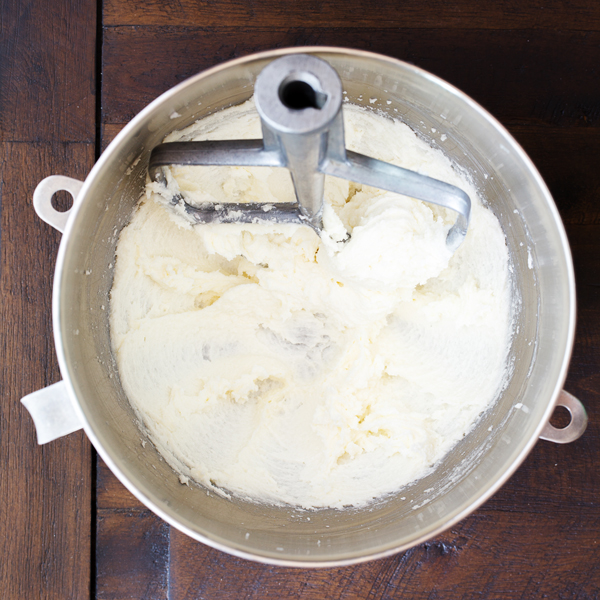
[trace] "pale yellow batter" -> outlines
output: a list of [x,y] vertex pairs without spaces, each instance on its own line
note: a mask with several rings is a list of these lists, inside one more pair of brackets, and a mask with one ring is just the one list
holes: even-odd
[[[442,154],[419,139],[407,126],[358,107],[343,105],[348,148],[433,176],[464,189],[473,200],[472,219],[466,239],[453,256],[444,242],[455,215],[422,202],[340,180],[327,180],[325,199],[325,234],[321,240],[309,227],[289,225],[187,225],[164,206],[173,193],[183,190],[191,201],[292,201],[294,192],[284,169],[222,168],[171,168],[168,192],[153,182],[119,240],[111,305],[111,334],[123,387],[156,446],[179,473],[202,484],[261,501],[313,507],[359,505],[396,490],[427,473],[464,434],[496,397],[504,382],[511,327],[508,252],[496,217],[482,205],[476,191]],[[203,120],[168,139],[260,138],[260,123],[251,101]],[[346,246],[335,242],[345,230],[352,235]]]

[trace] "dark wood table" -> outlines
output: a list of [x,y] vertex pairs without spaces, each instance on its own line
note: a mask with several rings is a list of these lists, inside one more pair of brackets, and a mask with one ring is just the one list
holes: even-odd
[[[1,399],[0,410],[0,599],[223,599],[227,598],[380,599],[386,598],[473,599],[600,599],[600,345],[600,3],[596,0],[347,0],[279,2],[272,0],[53,0],[4,0],[0,4],[0,281]],[[103,465],[82,431],[38,448],[31,419],[19,402],[21,396],[60,379],[52,338],[51,295],[54,263],[61,235],[35,217],[31,202],[34,187],[45,175],[62,174],[83,179],[107,143],[146,104],[173,85],[213,64],[262,49],[302,45],[337,45],[371,50],[412,62],[453,83],[483,105],[507,127],[533,159],[551,189],[567,229],[575,260],[578,300],[578,329],[566,387],[586,404],[591,420],[582,439],[566,447],[540,441],[512,479],[483,507],[439,537],[396,556],[351,567],[320,570],[299,570],[261,565],[227,555],[184,537],[136,501]]]

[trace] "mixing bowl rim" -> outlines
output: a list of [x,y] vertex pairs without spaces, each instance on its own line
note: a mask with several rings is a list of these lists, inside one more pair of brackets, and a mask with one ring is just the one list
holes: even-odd
[[[532,162],[522,148],[499,122],[479,104],[454,86],[423,69],[400,60],[367,51],[339,47],[307,46],[264,51],[224,62],[198,73],[163,93],[149,104],[130,121],[108,146],[89,173],[74,205],[58,250],[53,289],[53,318],[55,343],[60,369],[77,413],[88,437],[106,464],[131,493],[161,518],[190,537],[207,545],[235,556],[267,564],[291,567],[334,567],[360,563],[392,555],[422,543],[446,530],[470,514],[490,498],[513,474],[537,442],[542,429],[552,414],[556,400],[565,380],[573,346],[575,330],[575,288],[572,258],[564,227],[549,190]],[[268,553],[255,554],[235,544],[227,544],[190,529],[168,513],[136,487],[118,464],[119,457],[112,454],[101,442],[95,431],[95,426],[87,417],[78,398],[72,379],[75,375],[68,363],[64,349],[61,314],[61,291],[64,278],[64,265],[77,219],[93,181],[103,169],[111,154],[130,137],[131,133],[159,107],[175,97],[185,88],[216,73],[259,60],[270,59],[294,53],[347,56],[381,61],[411,71],[450,92],[488,121],[504,138],[530,173],[545,198],[562,243],[569,287],[569,312],[565,351],[554,389],[545,411],[533,434],[523,445],[508,468],[498,475],[484,488],[480,490],[476,499],[460,505],[451,517],[441,525],[435,523],[426,532],[401,545],[388,545],[382,550],[353,556],[348,552],[343,553],[346,558],[315,560],[303,560],[292,558],[281,558]]]

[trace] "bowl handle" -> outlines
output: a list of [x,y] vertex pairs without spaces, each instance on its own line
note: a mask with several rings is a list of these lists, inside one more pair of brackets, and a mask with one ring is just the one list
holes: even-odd
[[64,381],[60,381],[47,387],[29,394],[20,400],[33,419],[37,434],[38,445],[41,445],[78,430],[84,427],[66,389]]
[[562,406],[568,410],[571,416],[571,421],[566,427],[559,429],[547,422],[540,435],[541,439],[561,444],[569,443],[575,441],[583,434],[587,426],[588,420],[586,411],[582,403],[575,397],[564,390],[562,390],[554,406]]
[[[39,217],[59,231],[63,233],[68,220],[83,184],[81,180],[59,175],[53,175],[42,180],[37,186],[33,195],[33,202],[35,211]],[[67,191],[73,198],[73,205],[69,210],[62,212],[55,209],[52,205],[52,198],[55,193],[62,190]]]

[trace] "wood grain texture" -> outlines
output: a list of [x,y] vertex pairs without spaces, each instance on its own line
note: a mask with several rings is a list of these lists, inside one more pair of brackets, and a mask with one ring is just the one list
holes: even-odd
[[60,235],[36,216],[31,203],[34,186],[46,175],[61,173],[82,178],[93,162],[95,149],[90,144],[56,144],[0,143],[1,216],[0,273],[0,349],[2,360],[0,418],[0,595],[4,600],[38,598],[77,599],[87,597],[90,587],[91,481],[91,446],[82,431],[38,448],[32,420],[20,402],[21,397],[60,379],[52,338],[51,305],[52,279]]
[[466,28],[499,29],[546,28],[568,30],[600,30],[600,5],[586,0],[574,0],[567,2],[560,0],[505,0],[495,1],[461,0],[450,2],[443,0],[430,0],[425,6],[421,0],[382,0],[375,3],[362,0],[332,0],[325,2],[314,0],[301,0],[283,3],[277,0],[222,0],[218,2],[206,0],[181,0],[177,2],[166,2],[162,0],[106,0],[104,4],[104,22],[105,26],[140,25],[220,27],[231,26],[270,28],[312,27],[417,28]]
[[418,65],[456,86],[477,101],[505,124],[541,125],[559,127],[598,127],[600,123],[600,103],[598,97],[598,65],[600,61],[600,32],[576,32],[533,30],[495,31],[440,29],[425,31],[412,29],[316,28],[226,28],[117,27],[105,29],[103,49],[102,123],[126,123],[158,95],[196,73],[218,63],[255,52],[273,48],[313,45],[352,47],[384,54]]
[[127,123],[119,124],[121,123],[108,123],[102,125],[101,146],[102,151],[104,151],[108,145],[112,142],[117,135],[123,128]]
[[0,5],[0,141],[95,142],[95,46],[96,4],[94,0],[59,0],[51,2],[40,0],[3,0]]
[[592,127],[575,127],[563,128],[534,125],[515,125],[508,124],[507,128],[527,153],[542,176],[551,193],[565,223],[587,225],[600,223],[600,158],[600,130]]
[[104,511],[104,514],[108,514],[107,511],[132,510],[146,510],[146,507],[125,488],[102,460],[99,456],[97,456],[96,477],[96,506],[98,511]]
[[166,600],[170,598],[168,589],[169,557],[169,525],[148,510],[110,512],[105,518],[105,511],[99,510],[97,520],[97,578],[96,597],[100,600]]
[[60,379],[53,343],[51,315],[52,281],[60,234],[37,217],[32,207],[32,194],[37,183],[50,174],[63,174],[83,179],[93,164],[95,151],[95,3],[89,0],[25,1],[8,0],[0,4],[0,345],[1,349],[0,457],[0,596],[4,600],[89,598],[91,586],[91,564],[92,450],[82,431],[38,448],[32,420],[20,402],[21,397]]

